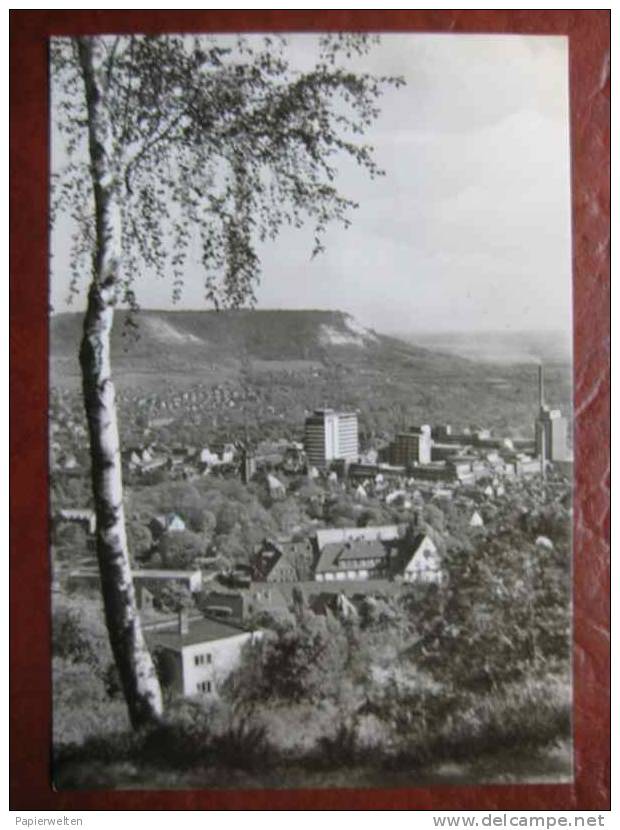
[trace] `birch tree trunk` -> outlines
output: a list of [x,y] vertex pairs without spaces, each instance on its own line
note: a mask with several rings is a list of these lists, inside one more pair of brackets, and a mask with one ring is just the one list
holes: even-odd
[[162,711],[161,690],[151,657],[145,643],[136,606],[125,527],[121,461],[114,386],[111,377],[110,343],[122,251],[122,233],[118,178],[111,127],[105,105],[105,79],[96,42],[89,38],[79,38],[78,48],[85,88],[88,113],[89,146],[96,216],[96,247],[80,352],[83,392],[90,439],[92,484],[97,522],[96,544],[107,627],[111,645],[125,695],[132,725],[136,728],[156,720]]

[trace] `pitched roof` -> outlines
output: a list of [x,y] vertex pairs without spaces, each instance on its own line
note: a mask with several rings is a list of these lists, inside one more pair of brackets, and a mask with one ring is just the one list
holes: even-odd
[[317,548],[322,549],[325,545],[333,543],[340,543],[350,540],[363,539],[361,540],[378,539],[389,541],[398,538],[400,534],[399,525],[384,525],[380,526],[355,527],[341,528],[325,528],[317,529],[316,534]]
[[161,528],[166,529],[174,523],[178,523],[185,524],[182,518],[178,514],[174,512],[169,513],[156,515],[151,520],[151,524],[155,523],[161,527]]
[[344,543],[341,547],[341,552],[337,561],[345,561],[361,559],[375,559],[378,557],[384,558],[387,554],[387,550],[383,543],[377,540],[355,540]]
[[306,552],[313,553],[313,544],[311,538],[303,538],[305,539],[293,540],[289,540],[278,542],[277,544],[285,555],[290,555],[301,552],[299,550],[305,550]]
[[265,577],[272,573],[276,567],[281,561],[285,564],[293,564],[295,557],[299,554],[304,552],[313,556],[314,552],[312,540],[308,539],[295,540],[290,539],[265,540],[256,557],[255,572],[260,576]]
[[264,578],[270,574],[278,563],[283,558],[283,553],[280,545],[272,542],[267,542],[258,553],[255,560],[254,571],[255,576]]
[[437,550],[435,543],[429,534],[425,532],[419,532],[413,538],[409,544],[402,546],[398,556],[392,563],[392,570],[393,574],[398,574],[402,575],[406,568],[410,565],[420,549],[425,540],[429,541],[432,547],[433,551]]
[[425,539],[428,539],[435,548],[435,545],[432,539],[428,533],[422,532],[417,533],[412,541],[410,550],[415,554]]
[[345,569],[351,560],[363,560],[386,559],[388,555],[388,550],[385,544],[378,540],[360,540],[356,539],[345,542],[339,542],[327,544],[323,547],[320,557],[315,569],[317,573],[334,570]]
[[90,520],[95,518],[95,511],[89,508],[68,508],[66,509],[61,509],[58,514],[62,519],[86,519]]

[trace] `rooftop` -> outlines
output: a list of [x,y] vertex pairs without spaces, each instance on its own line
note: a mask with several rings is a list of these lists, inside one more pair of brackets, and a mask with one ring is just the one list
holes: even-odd
[[[198,569],[192,570],[145,569],[132,569],[132,578],[173,579],[188,579],[197,575],[200,576],[202,572]],[[95,565],[73,569],[69,574],[74,577],[83,576],[99,576],[99,568]]]
[[358,540],[380,539],[384,541],[390,541],[399,538],[400,534],[400,530],[398,525],[381,525],[379,526],[353,527],[343,528],[318,528],[315,534],[316,542],[319,549],[321,549],[327,544]]
[[319,416],[321,417],[327,415],[350,416],[356,415],[357,413],[353,411],[336,410],[332,408],[320,408],[313,411],[313,416]]
[[332,547],[340,549],[340,553],[338,557],[338,561],[344,561],[371,558],[386,557],[386,550],[382,542],[375,540],[351,540],[344,543],[337,543],[334,545],[326,545],[324,549],[325,554]]
[[183,579],[201,575],[200,569],[188,570],[158,569],[136,569],[132,571],[133,577],[161,579]]
[[341,569],[345,570],[349,561],[366,560],[387,560],[389,553],[385,544],[378,540],[353,539],[346,541],[332,542],[323,546],[315,571],[318,574],[328,571]]
[[247,633],[246,629],[228,622],[207,618],[196,621],[189,621],[189,629],[187,634],[180,634],[177,628],[146,632],[147,639],[154,644],[164,646],[178,651],[184,647],[198,644],[218,641]]

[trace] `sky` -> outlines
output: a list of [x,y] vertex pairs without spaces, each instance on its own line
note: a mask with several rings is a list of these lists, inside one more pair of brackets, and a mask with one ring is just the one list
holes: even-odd
[[[262,276],[257,291],[257,308],[316,308],[348,311],[364,325],[386,333],[524,331],[553,330],[569,333],[571,326],[570,170],[568,87],[568,42],[564,37],[520,36],[386,34],[356,68],[380,74],[402,74],[407,85],[387,91],[380,100],[381,114],[363,139],[375,147],[375,158],[387,175],[373,182],[351,162],[342,163],[338,184],[342,192],[359,203],[349,230],[333,225],[325,236],[326,252],[311,260],[312,230],[285,230],[276,242],[261,246]],[[182,302],[173,307],[169,285],[146,278],[136,285],[143,308],[203,308],[201,279],[187,279]],[[59,220],[52,235],[51,302],[55,311],[67,310],[67,223]],[[311,66],[316,46],[314,35],[287,36],[292,63],[300,68]],[[56,144],[51,165],[63,162],[62,149]],[[72,309],[84,308],[84,285]]]

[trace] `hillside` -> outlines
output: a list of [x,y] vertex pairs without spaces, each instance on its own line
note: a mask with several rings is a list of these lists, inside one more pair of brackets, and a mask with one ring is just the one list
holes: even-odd
[[[301,371],[305,362],[309,369],[313,364],[340,361],[377,365],[392,361],[442,370],[471,368],[468,362],[453,356],[443,355],[363,328],[350,315],[337,311],[302,310],[176,311],[145,311],[140,312],[136,319],[138,327],[135,331],[126,326],[126,312],[118,311],[112,338],[112,354],[117,375],[154,373],[159,376],[162,371],[196,372],[203,376],[208,369],[227,367],[232,371],[249,361],[256,365],[271,364],[268,368],[290,364]],[[82,314],[64,313],[51,317],[50,344],[53,379],[59,373],[66,377],[79,373],[77,361],[82,319]]]
[[[299,359],[319,356],[321,349],[331,344],[363,346],[377,340],[376,335],[356,325],[352,318],[340,312],[308,310],[297,311],[275,310],[176,311],[142,310],[136,317],[139,339],[130,347],[135,356],[146,355],[153,346],[170,348],[188,353],[227,353],[238,356],[246,352],[263,359],[280,359],[284,357]],[[80,334],[81,314],[64,313],[53,316],[51,324],[52,350],[53,355],[64,355],[73,353]],[[126,312],[118,311],[113,334],[113,352],[120,353],[126,346],[123,332]]]
[[[190,430],[190,423],[208,422],[226,430],[247,422],[261,429],[270,421],[275,436],[285,427],[298,431],[307,411],[323,405],[358,410],[362,427],[368,432],[388,433],[409,423],[483,424],[504,434],[531,435],[537,406],[537,370],[534,361],[489,363],[423,347],[362,328],[352,317],[338,311],[142,311],[139,316],[139,338],[123,336],[125,314],[118,313],[112,341],[114,375],[124,408],[123,429],[129,430],[145,396],[156,395],[170,414],[177,393],[200,389],[199,400],[214,399],[211,409],[204,403],[188,413],[182,406],[174,412],[179,429]],[[50,385],[76,393],[81,383],[77,358],[81,327],[81,314],[60,314],[51,318]],[[546,364],[545,375],[548,401],[569,413],[571,398],[570,363]]]

